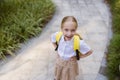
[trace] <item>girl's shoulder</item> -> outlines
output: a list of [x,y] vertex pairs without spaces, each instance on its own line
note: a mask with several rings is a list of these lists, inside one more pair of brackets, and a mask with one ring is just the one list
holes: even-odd
[[80,38],[80,42],[85,42],[82,38],[82,41]]
[[83,41],[85,40],[80,40],[80,46],[85,47],[89,47],[87,43],[88,42]]

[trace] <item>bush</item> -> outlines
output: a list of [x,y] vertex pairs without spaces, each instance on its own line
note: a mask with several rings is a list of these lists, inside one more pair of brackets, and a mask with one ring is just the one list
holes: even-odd
[[120,63],[120,35],[114,35],[113,39],[111,40],[111,44],[109,45],[108,52],[109,50],[108,54],[109,52],[108,57],[107,61],[108,59],[108,65],[107,72],[109,76],[110,80],[115,80],[116,77],[120,77],[120,73],[119,69]]
[[120,30],[119,32],[120,28],[120,24],[119,26],[120,20],[120,0],[109,0],[110,8],[111,6],[111,10],[113,17],[112,15],[113,23],[113,32],[117,34],[120,34]]
[[26,41],[30,38],[34,36],[35,36],[40,33],[42,29],[45,25],[50,19],[52,16],[54,12],[54,7],[53,3],[49,0],[0,0],[0,57],[3,58],[4,56],[4,54],[13,54],[11,53],[20,47],[20,43],[22,43]]
[[113,37],[111,41],[110,40],[110,44],[108,50],[108,59],[107,68],[107,72],[109,79],[110,80],[120,80],[120,24],[119,26],[120,20],[120,0],[108,0],[111,8],[112,16],[112,22],[113,26],[112,24],[113,32]]

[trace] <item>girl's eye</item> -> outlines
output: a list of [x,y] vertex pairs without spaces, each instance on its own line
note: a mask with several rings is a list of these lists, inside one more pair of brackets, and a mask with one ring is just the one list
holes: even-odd
[[75,30],[72,30],[72,32],[75,32]]
[[65,31],[68,31],[68,29],[65,29]]

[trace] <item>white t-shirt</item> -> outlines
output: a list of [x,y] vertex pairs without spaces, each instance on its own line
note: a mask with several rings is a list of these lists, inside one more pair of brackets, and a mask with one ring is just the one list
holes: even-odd
[[[58,53],[60,57],[66,60],[73,56],[76,56],[76,53],[73,49],[73,37],[71,40],[67,41],[64,40],[64,36],[62,34],[61,40],[60,38],[58,49]],[[91,48],[86,44],[84,40],[80,40],[80,47],[79,51],[83,54],[87,53]],[[51,40],[54,44],[56,41],[56,35],[58,32],[54,33],[51,35]]]

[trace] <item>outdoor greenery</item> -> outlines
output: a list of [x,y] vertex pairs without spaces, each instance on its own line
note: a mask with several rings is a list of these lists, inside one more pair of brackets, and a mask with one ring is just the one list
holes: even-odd
[[42,29],[45,25],[51,18],[55,10],[55,8],[51,0],[0,0],[0,58],[5,58],[6,53],[7,54],[9,54],[13,55],[13,52],[18,49],[20,48],[21,43],[22,43],[33,37],[38,35],[41,31]]
[[120,0],[108,0],[108,2],[109,2],[112,14],[112,24],[113,34],[113,38],[111,40],[108,50],[108,56],[107,60],[108,60],[107,68],[107,72],[109,79],[110,80],[120,80]]

